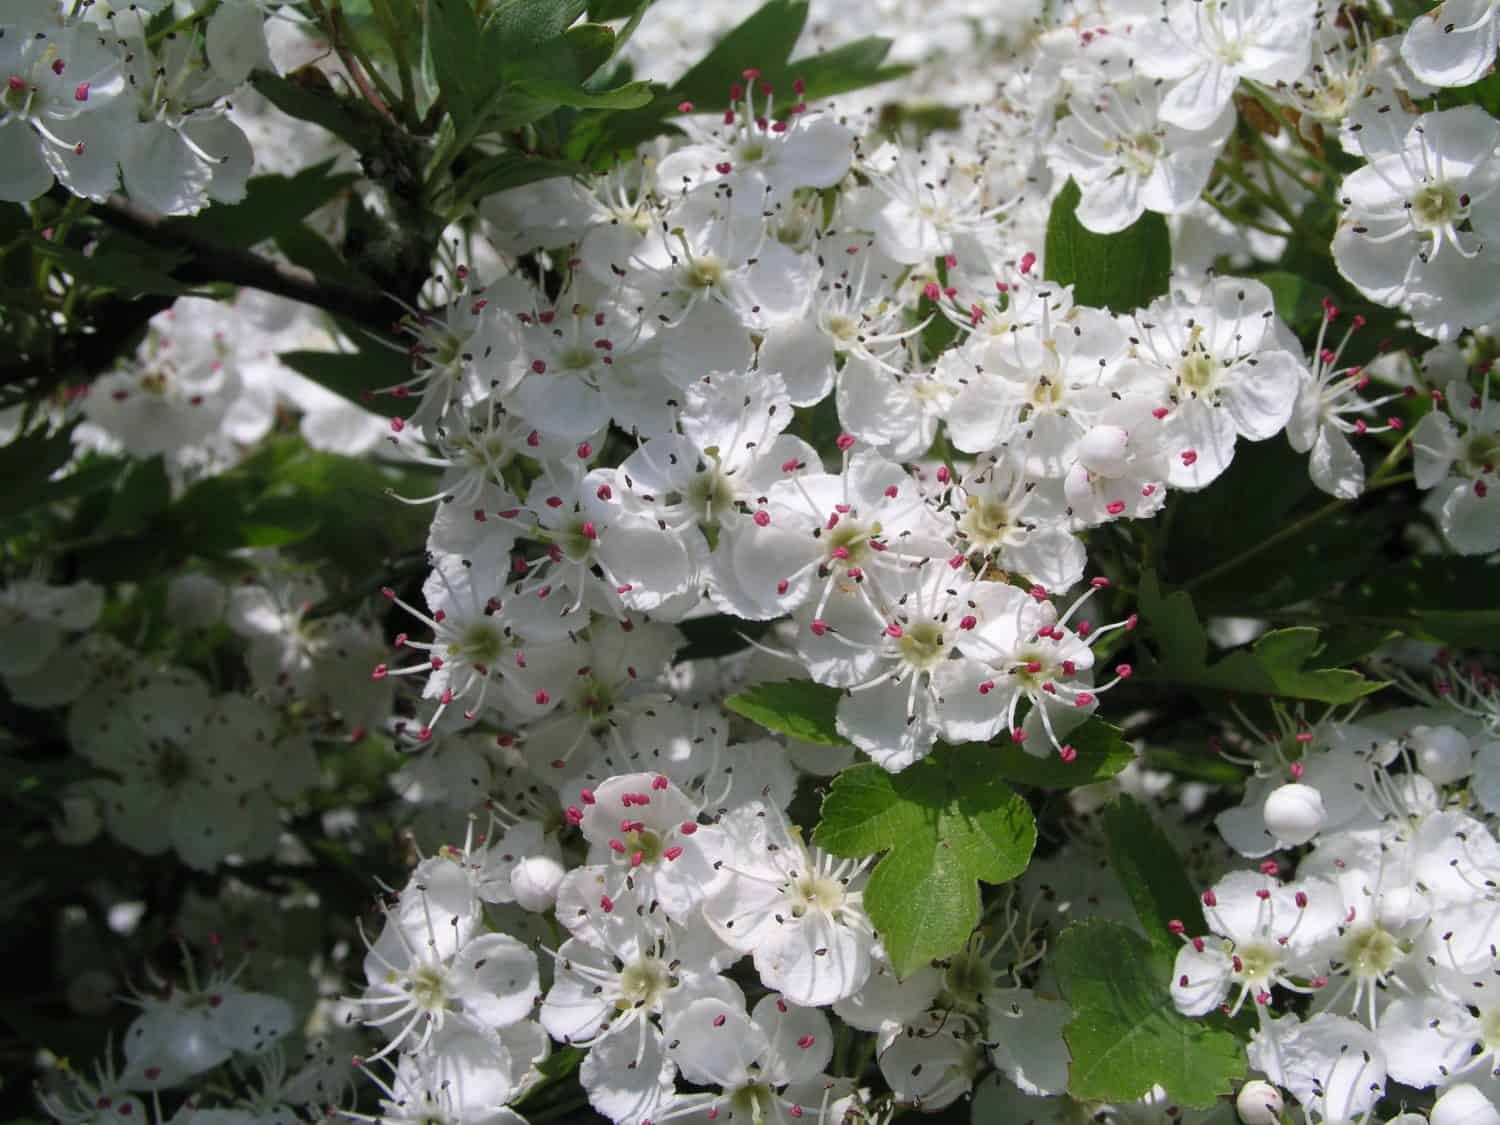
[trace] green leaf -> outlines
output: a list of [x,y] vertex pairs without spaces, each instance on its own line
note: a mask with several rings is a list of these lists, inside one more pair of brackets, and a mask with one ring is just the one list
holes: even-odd
[[384,559],[409,549],[431,517],[426,509],[393,503],[387,493],[392,488],[417,494],[433,492],[432,485],[365,461],[310,450],[297,437],[274,438],[234,469],[195,484],[173,505],[164,523],[181,543],[179,550],[209,557],[226,554],[245,546],[283,546],[292,557],[322,563],[349,574],[366,574]]
[[988,749],[999,775],[1009,781],[1044,789],[1063,790],[1104,781],[1116,775],[1135,759],[1135,752],[1123,739],[1118,728],[1098,718],[1092,718],[1067,735],[1067,742],[1078,754],[1074,760],[1067,763],[1055,754],[1039,757],[1029,753],[1021,746],[1005,741]]
[[831,50],[789,61],[785,67],[787,78],[800,78],[804,84],[803,99],[812,101],[890,81],[910,73],[912,67],[904,65],[883,65],[892,45],[891,39],[875,36],[869,36],[843,44]]
[[463,174],[452,186],[456,204],[479,199],[499,192],[547,179],[578,174],[588,171],[583,165],[568,161],[551,160],[515,151],[506,151],[479,160],[467,168]]
[[290,176],[270,175],[256,177],[248,180],[246,199],[236,204],[211,206],[194,218],[176,225],[196,236],[230,247],[249,247],[296,226],[309,214],[331,200],[359,178],[355,173],[332,173],[334,160],[330,159]]
[[1103,823],[1111,867],[1130,898],[1138,918],[1151,941],[1175,956],[1178,940],[1168,927],[1173,920],[1182,922],[1190,935],[1206,932],[1199,896],[1189,881],[1169,839],[1153,820],[1145,806],[1128,796],[1122,796],[1104,809]]
[[486,19],[484,29],[486,43],[492,46],[503,60],[521,59],[529,55],[538,47],[562,37],[586,9],[586,0],[505,0],[492,8]]
[[892,43],[880,37],[866,37],[825,52],[797,59],[790,57],[807,19],[807,4],[801,0],[770,0],[730,32],[703,58],[669,89],[661,89],[649,105],[630,111],[613,114],[593,127],[597,132],[583,148],[596,154],[627,148],[658,133],[672,129],[670,122],[683,102],[693,103],[702,112],[719,113],[730,85],[743,82],[743,71],[753,68],[760,72],[760,81],[771,84],[783,109],[793,103],[784,95],[796,78],[804,82],[801,100],[810,101],[888,81],[908,73],[911,68],[883,64]]
[[361,154],[383,148],[386,130],[378,111],[361,101],[338,94],[324,74],[313,65],[300,68],[283,77],[261,70],[252,74],[251,85],[285,114],[319,125],[343,140]]
[[1328,609],[1333,619],[1346,627],[1359,626],[1423,634],[1455,646],[1500,650],[1500,612],[1494,592],[1500,587],[1500,567],[1479,557],[1419,556],[1381,569],[1346,588]]
[[731,84],[742,81],[743,71],[753,68],[760,70],[764,81],[776,82],[789,59],[807,19],[809,5],[803,0],[769,0],[728,33],[696,64],[673,85],[671,99],[673,105],[685,100],[717,107],[723,103]]
[[568,83],[545,79],[527,79],[517,83],[514,88],[526,96],[558,105],[579,108],[632,109],[646,104],[652,100],[651,83],[636,81],[604,91],[592,92]]
[[885,850],[865,889],[863,901],[898,975],[904,976],[925,963],[959,952],[980,920],[979,881],[1000,884],[1020,876],[1028,864],[1036,842],[1036,824],[1028,803],[1002,780],[986,747],[944,747],[895,775],[871,763],[855,765],[838,774],[825,800],[814,842],[835,855],[858,858]]
[[1329,290],[1311,280],[1285,270],[1273,270],[1254,275],[1271,290],[1277,315],[1299,335],[1315,332],[1325,316],[1322,300],[1332,296]]
[[485,39],[481,35],[472,0],[428,0],[431,20],[427,29],[433,69],[447,110],[461,135],[472,128],[483,106],[499,87],[502,81],[500,61],[487,47]]
[[589,19],[598,22],[629,18],[639,10],[649,6],[654,0],[589,0],[587,10]]
[[1154,212],[1147,212],[1131,226],[1115,234],[1103,235],[1087,230],[1076,218],[1075,210],[1081,194],[1077,185],[1070,180],[1053,202],[1045,238],[1045,277],[1062,284],[1073,284],[1075,303],[1125,313],[1141,308],[1169,291],[1171,264],[1171,245],[1165,218]]
[[171,502],[171,485],[166,473],[163,456],[158,455],[147,460],[134,463],[121,481],[104,520],[94,532],[99,536],[117,536],[135,534],[144,530],[167,509]]
[[1165,682],[1221,691],[1310,700],[1334,704],[1351,703],[1384,687],[1352,670],[1311,665],[1322,649],[1317,628],[1305,627],[1286,628],[1265,633],[1249,648],[1237,649],[1214,664],[1208,665],[1208,641],[1190,596],[1182,590],[1163,597],[1155,573],[1148,570],[1141,581],[1139,602],[1141,619],[1157,653],[1138,674],[1143,682]]
[[180,296],[201,292],[198,288],[178,281],[170,276],[171,271],[186,260],[187,255],[154,247],[119,232],[112,232],[98,242],[90,254],[35,236],[28,240],[33,253],[51,260],[76,280],[126,296],[147,295]]
[[1208,1108],[1244,1075],[1244,1050],[1237,1037],[1208,1021],[1184,1018],[1175,1010],[1169,991],[1174,956],[1119,924],[1096,920],[1070,925],[1061,935],[1053,963],[1062,992],[1074,1014],[1062,1031],[1071,1055],[1068,1092],[1079,1100],[1123,1102],[1138,1099],[1158,1084],[1173,1102],[1191,1108]]
[[410,377],[409,363],[399,354],[372,344],[364,351],[347,353],[302,350],[279,354],[279,360],[299,373],[370,411],[388,417],[403,416],[414,409],[414,403],[390,395],[374,394],[376,390],[403,382]]
[[1270,551],[1255,553],[1260,544],[1289,524],[1327,504],[1329,498],[1316,490],[1309,477],[1306,454],[1297,454],[1284,438],[1238,445],[1231,467],[1208,490],[1171,494],[1171,533],[1162,567],[1164,577],[1190,583],[1200,612],[1245,616],[1301,603],[1380,563],[1384,547],[1405,523],[1404,514],[1387,506],[1344,506],[1340,511],[1316,521]]
[[836,730],[836,713],[841,694],[838,689],[800,680],[755,685],[725,700],[724,707],[775,732],[805,741],[824,745],[847,746],[853,745]]
[[42,428],[22,434],[0,448],[0,479],[5,485],[0,491],[0,515],[12,516],[50,500],[53,487],[50,476],[66,464],[72,453],[72,425],[50,433]]

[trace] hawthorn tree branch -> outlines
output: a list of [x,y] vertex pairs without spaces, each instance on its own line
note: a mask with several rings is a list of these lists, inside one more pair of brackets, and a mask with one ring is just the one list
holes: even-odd
[[[315,307],[384,336],[406,311],[397,299],[372,287],[364,288],[327,280],[300,266],[274,260],[245,249],[223,246],[186,231],[183,223],[143,207],[117,194],[90,209],[89,215],[148,244],[187,254],[186,259],[170,271],[171,278],[186,285],[221,283],[257,289]],[[147,294],[133,297],[110,297],[91,303],[87,329],[56,336],[46,354],[23,355],[16,361],[0,363],[0,400],[49,392],[70,380],[87,381],[105,370],[154,315],[173,304],[174,297]]]
[[104,223],[152,245],[189,254],[189,259],[171,271],[172,278],[190,284],[217,282],[258,289],[328,311],[381,333],[389,333],[392,324],[404,311],[392,297],[373,289],[360,288],[326,280],[302,267],[273,260],[247,250],[224,247],[185,232],[181,224],[118,195],[111,195],[105,203],[90,211]]

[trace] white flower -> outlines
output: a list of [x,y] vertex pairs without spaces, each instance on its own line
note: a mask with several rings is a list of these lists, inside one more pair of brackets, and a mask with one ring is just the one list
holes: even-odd
[[174,989],[167,999],[142,999],[142,1011],[129,1026],[123,1042],[126,1068],[121,1080],[132,1089],[159,1089],[175,1086],[241,1052],[255,1055],[269,1048],[294,1029],[292,1006],[278,996],[241,990],[217,972],[199,989],[191,980],[186,988]]
[[1228,875],[1203,895],[1204,915],[1214,936],[1191,938],[1178,952],[1170,991],[1177,1009],[1185,1015],[1200,1016],[1218,1007],[1236,986],[1239,991],[1232,1008],[1235,1012],[1251,996],[1260,1015],[1272,1001],[1271,988],[1299,976],[1310,976],[1321,968],[1320,948],[1339,922],[1340,895],[1337,888],[1322,878],[1284,885],[1269,877],[1241,870]]
[[30,578],[9,582],[0,593],[0,635],[5,642],[0,648],[0,674],[7,678],[28,676],[41,670],[59,649],[68,633],[92,629],[103,608],[103,589],[89,582],[56,587]]
[[622,1036],[635,1045],[648,1038],[657,1039],[691,1003],[711,996],[732,1003],[740,997],[737,987],[714,971],[720,962],[728,960],[725,949],[710,937],[705,942],[703,928],[695,919],[690,928],[674,926],[645,909],[650,894],[633,889],[625,892],[607,917],[613,923],[581,930],[583,937],[571,937],[557,950],[554,982],[542,1004],[539,1020],[552,1036],[565,1044],[596,1045],[607,1037]]
[[752,957],[764,985],[798,1004],[820,1007],[852,995],[865,983],[872,969],[873,930],[861,904],[866,864],[838,860],[803,843],[778,812],[753,803],[731,812],[719,824],[725,835],[719,869],[729,877],[703,904],[702,915],[726,943]]
[[1241,77],[1269,85],[1296,82],[1309,65],[1317,0],[1164,0],[1164,15],[1157,21],[1144,21],[1137,33],[1136,69],[1149,77],[1168,80],[1173,83],[1161,101],[1161,120],[1188,129],[1208,128],[1230,102]]
[[1166,214],[1178,213],[1196,200],[1206,186],[1216,158],[1237,118],[1227,100],[1217,114],[1199,126],[1188,130],[1162,121],[1160,85],[1141,78],[1087,96],[1075,95],[1069,102],[1070,115],[1061,122],[1048,154],[1062,176],[1072,176],[1082,191],[1076,212],[1078,220],[1088,229],[1106,234],[1126,229],[1148,210]]
[[[729,89],[729,104],[715,125],[704,125],[687,105],[677,123],[689,136],[690,143],[663,158],[656,169],[657,182],[664,193],[691,191],[706,183],[726,183],[737,193],[758,201],[764,194],[767,203],[788,201],[795,188],[832,188],[846,175],[853,157],[854,134],[827,113],[807,113],[805,104],[795,102],[784,120],[775,120],[773,89],[751,68]],[[796,79],[791,92],[800,99],[802,80]]]
[[238,83],[226,81],[203,60],[196,36],[181,35],[165,38],[153,50],[142,35],[132,34],[123,38],[125,78],[134,97],[121,98],[115,107],[118,154],[122,182],[133,200],[146,208],[168,215],[193,214],[213,201],[236,203],[243,199],[255,156],[244,134],[217,105]]
[[1419,331],[1441,341],[1454,338],[1462,329],[1500,316],[1500,291],[1487,282],[1493,272],[1488,248],[1500,238],[1500,160],[1500,124],[1476,105],[1423,114],[1410,127],[1399,150],[1374,157],[1369,164],[1346,177],[1341,191],[1344,210],[1333,244],[1334,261],[1342,275],[1372,300],[1410,312]]
[[[405,1043],[408,1049],[421,1049],[452,1023],[497,1031],[528,1017],[539,995],[536,955],[514,937],[500,933],[482,934],[460,944],[451,954],[431,941],[413,942],[400,924],[390,924],[366,956],[365,969],[369,985],[360,1001],[367,1024],[380,1028],[390,1042],[371,1058],[383,1057]],[[446,919],[430,921],[429,930],[446,923]]]
[[605,894],[611,898],[623,898],[627,883],[645,901],[661,908],[667,916],[685,925],[691,924],[697,907],[723,881],[713,868],[720,848],[720,829],[699,822],[700,807],[662,774],[637,773],[609,778],[595,790],[583,790],[581,815],[574,816],[590,846],[588,862],[606,878]]
[[[1138,519],[1154,517],[1165,504],[1170,465],[1168,453],[1160,444],[1160,429],[1149,401],[1132,395],[1108,406],[1074,446],[1075,460],[1064,480],[1064,492],[1075,520],[1092,525],[1119,519]],[[1052,584],[1063,590],[1081,578],[1081,573],[1065,584]]]
[[[1048,589],[1068,590],[1082,580],[1087,562],[1086,548],[1070,529],[1066,511],[1067,497],[1056,487],[1029,478],[1010,454],[980,457],[948,494],[946,512],[954,517],[961,547],[972,560],[993,564],[1006,571],[1016,573]],[[1094,479],[1080,461],[1067,475],[1074,488],[1087,487],[1092,495]],[[1081,485],[1074,480],[1080,470],[1085,478]]]
[[981,1064],[982,1054],[973,1021],[969,1017],[942,1010],[933,1010],[906,1026],[889,1026],[881,1031],[877,1040],[877,1058],[881,1073],[900,1102],[909,1103],[926,1111],[938,1111],[970,1092]]
[[1469,85],[1483,77],[1495,57],[1500,34],[1500,6],[1493,0],[1446,0],[1412,21],[1401,44],[1402,58],[1421,80],[1435,86],[1449,87]]
[[[1388,1041],[1352,1020],[1321,1012],[1302,1022],[1292,1015],[1271,1022],[1254,1033],[1247,1053],[1250,1063],[1267,1075],[1268,1080],[1288,1090],[1303,1106],[1309,1115],[1326,1122],[1364,1121],[1385,1092]],[[1400,1052],[1392,1050],[1389,1057],[1393,1058]]]
[[766,1125],[790,1125],[820,1111],[824,1096],[822,1072],[832,1057],[834,1037],[826,1017],[814,1008],[800,1007],[773,993],[762,998],[747,1017],[742,1000],[734,1002],[709,997],[692,1003],[671,1026],[669,1052],[685,1078],[698,1085],[716,1088],[718,1092],[688,1095],[681,1106],[698,1118],[717,1118],[724,1109]]
[[1451,380],[1443,397],[1444,410],[1434,409],[1420,420],[1412,432],[1413,464],[1418,489],[1433,489],[1439,525],[1452,548],[1463,554],[1484,554],[1500,548],[1500,490],[1496,490],[1496,468],[1500,461],[1500,405],[1488,402],[1489,378],[1485,379],[1483,392],[1475,395],[1464,380]]
[[0,200],[25,203],[48,191],[56,177],[75,194],[101,202],[118,184],[118,139],[101,119],[126,88],[120,57],[110,49],[96,27],[84,22],[63,27],[27,20],[23,11],[0,18],[0,82],[0,148],[7,156],[0,168]]
[[1157,400],[1162,422],[1161,443],[1170,454],[1168,483],[1173,487],[1194,490],[1206,487],[1230,466],[1237,437],[1264,441],[1284,429],[1291,416],[1304,370],[1300,360],[1282,347],[1270,291],[1258,281],[1222,277],[1210,283],[1196,301],[1179,295],[1159,299],[1137,317],[1131,358],[1121,368],[1119,382]]
[[147,458],[157,454],[177,454],[190,447],[203,445],[216,435],[243,388],[227,332],[228,320],[219,304],[187,298],[152,319],[146,337],[135,354],[91,384],[82,408],[89,422],[134,457]]
[[152,676],[121,697],[98,692],[85,696],[69,715],[69,737],[80,754],[121,778],[104,786],[105,821],[114,837],[144,854],[158,854],[172,847],[189,866],[210,871],[228,854],[250,844],[257,825],[275,817],[274,807],[263,788],[270,777],[276,721],[270,710],[246,697],[232,694],[214,698],[195,675],[179,669]]
[[[1109,584],[1101,577],[1060,616],[1043,589],[1028,592],[1000,582],[977,582],[968,599],[968,615],[960,620],[955,647],[969,659],[944,686],[943,713],[946,736],[953,740],[987,741],[1003,730],[1037,757],[1056,752],[1068,760],[1073,752],[1064,741],[1067,733],[1085,721],[1097,706],[1097,696],[1130,676],[1130,665],[1117,665],[1115,678],[1099,686],[1093,682],[1094,655],[1090,644],[1117,629],[1134,627],[1134,618],[1097,628],[1082,619],[1073,630],[1066,627],[1093,593]],[[1031,705],[1023,721],[1017,722],[1022,701]]]
[[1311,370],[1305,371],[1287,429],[1288,442],[1298,453],[1311,453],[1309,467],[1311,480],[1321,490],[1340,499],[1355,499],[1365,490],[1365,466],[1346,435],[1386,432],[1399,427],[1400,419],[1371,427],[1361,416],[1349,421],[1343,415],[1364,415],[1402,396],[1398,392],[1367,401],[1358,394],[1366,388],[1371,378],[1359,367],[1339,367],[1340,360],[1352,334],[1364,325],[1363,317],[1355,316],[1336,349],[1325,348],[1326,331],[1339,312],[1331,303],[1325,303],[1325,313],[1314,348]]
[[1009,334],[1002,342],[976,337],[983,345],[949,351],[938,361],[938,375],[958,388],[947,409],[948,432],[956,448],[980,455],[1009,445],[1028,476],[1058,478],[1065,476],[1076,457],[1075,446],[1090,426],[1114,400],[1114,374],[1128,347],[1125,333],[1108,313],[1076,306],[1055,319],[1044,304],[1040,320]]
[[817,621],[835,592],[852,583],[877,605],[890,600],[882,591],[913,563],[927,557],[948,558],[942,523],[925,502],[917,484],[902,467],[870,451],[855,448],[854,438],[844,435],[837,442],[845,454],[839,473],[822,473],[799,459],[789,459],[751,518],[741,519],[718,549],[723,559],[717,571],[720,605],[749,620],[768,620],[809,605]]

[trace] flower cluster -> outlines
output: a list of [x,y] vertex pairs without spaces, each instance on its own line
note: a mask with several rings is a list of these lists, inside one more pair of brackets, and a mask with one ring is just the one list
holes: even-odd
[[163,214],[190,214],[211,203],[243,200],[255,156],[243,132],[226,116],[224,99],[244,84],[254,67],[269,61],[261,11],[252,0],[228,0],[193,35],[151,34],[145,11],[158,5],[133,5],[100,18],[62,19],[58,4],[25,0],[9,6],[0,25],[0,66],[6,85],[0,116],[0,142],[8,153],[0,199],[24,203],[44,194],[57,182],[79,197],[100,201],[122,187],[136,203]]
[[[617,29],[559,27],[546,62],[623,50],[645,74],[689,89],[572,88],[506,57],[481,79],[453,27],[517,35],[512,8],[428,0],[417,19],[386,2],[354,21],[313,1],[330,39],[286,42],[288,14],[237,0],[202,8],[23,0],[0,14],[0,202],[26,205],[49,303],[37,323],[65,326],[77,300],[118,315],[121,273],[71,289],[105,242],[68,247],[69,229],[97,205],[127,232],[176,233],[209,271],[211,223],[164,222],[296,182],[319,203],[253,252],[233,297],[152,306],[87,384],[51,390],[0,416],[18,451],[62,451],[44,472],[46,531],[6,549],[34,566],[0,590],[0,681],[27,772],[44,759],[45,836],[122,858],[138,896],[92,881],[76,914],[130,940],[147,963],[241,909],[276,934],[227,970],[215,936],[204,983],[134,990],[120,1070],[111,1048],[92,1079],[54,1069],[41,1094],[66,1125],[311,1121],[504,1125],[587,1112],[619,1125],[885,1123],[973,1098],[973,1121],[1500,1121],[1500,1009],[1482,991],[1496,970],[1500,707],[1492,668],[1441,652],[1429,676],[1430,641],[1487,644],[1488,608],[1468,620],[1443,585],[1487,584],[1500,546],[1500,407],[1490,401],[1497,321],[1491,239],[1500,238],[1500,125],[1477,94],[1500,33],[1496,2],[1448,0],[1415,20],[1329,0],[1076,0],[818,13],[820,44],[906,19],[883,113],[853,101],[839,72],[867,39],[798,62],[770,58],[709,77],[649,71],[664,37],[713,39],[730,6],[665,1]],[[1142,950],[1153,1022],[1188,1042],[1205,1019],[1245,1064],[1197,1101],[1157,1072],[1104,1087],[1084,1052],[1097,1015],[1058,953],[1096,921]],[[1137,807],[1182,854],[1202,911],[1154,927],[1143,900],[1171,898],[1168,874],[1143,891],[1109,812]],[[1290,458],[1296,482],[1339,503],[1293,517],[1255,467]],[[869,803],[857,845],[812,829],[853,788]],[[1285,553],[1289,580],[1320,588],[1272,603],[1245,560]],[[1244,519],[1264,534],[1243,558],[1181,559]],[[891,886],[930,889],[957,907],[911,927]],[[175,519],[196,561],[167,576],[148,549]],[[68,1000],[79,1014],[107,1010],[113,970],[80,977]],[[563,107],[490,134],[464,117],[535,103]],[[354,158],[279,115],[376,138]],[[1005,891],[979,890],[1013,829],[1021,859]],[[359,535],[359,504],[373,491],[389,536]],[[413,283],[392,262],[431,233]],[[63,342],[81,351],[105,333],[104,315]],[[944,772],[981,749],[994,776]],[[664,136],[632,145],[650,111]]]
[[[1434,1120],[1496,1113],[1492,1080],[1495,1019],[1483,988],[1493,969],[1493,876],[1500,854],[1494,831],[1495,778],[1500,768],[1500,720],[1492,673],[1444,660],[1427,685],[1397,673],[1425,706],[1338,718],[1285,730],[1248,748],[1254,773],[1241,804],[1216,819],[1224,840],[1242,856],[1263,860],[1256,870],[1231,870],[1201,894],[1205,932],[1176,921],[1183,944],[1173,968],[1172,994],[1177,1010],[1191,1017],[1252,1007],[1259,1024],[1248,1049],[1250,1063],[1318,1120],[1368,1120],[1391,1078],[1417,1089],[1439,1088]],[[1310,998],[1304,1014],[1288,1011],[1289,996]]]

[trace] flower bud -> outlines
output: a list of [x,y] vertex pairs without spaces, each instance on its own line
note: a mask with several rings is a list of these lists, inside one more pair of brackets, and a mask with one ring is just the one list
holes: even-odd
[[1089,429],[1078,442],[1076,449],[1077,460],[1090,472],[1113,478],[1124,475],[1128,460],[1128,432],[1119,426],[1099,425]]
[[1262,810],[1268,831],[1284,846],[1296,846],[1308,842],[1320,831],[1327,818],[1321,794],[1316,788],[1298,783],[1289,783],[1274,790],[1267,796]]
[[1491,1100],[1472,1084],[1460,1083],[1449,1088],[1438,1098],[1429,1115],[1430,1125],[1500,1125],[1500,1113]]
[[1417,766],[1421,773],[1437,785],[1454,783],[1468,776],[1472,770],[1473,753],[1469,738],[1451,726],[1422,726],[1414,727],[1410,732],[1408,741],[1415,754]]
[[1259,1079],[1246,1082],[1241,1088],[1236,1098],[1235,1107],[1239,1120],[1246,1125],[1277,1125],[1284,1106],[1284,1100],[1280,1092],[1268,1082]]
[[539,913],[551,909],[554,904],[558,887],[567,869],[557,860],[547,855],[533,855],[519,861],[511,872],[511,885],[517,904],[526,910]]

